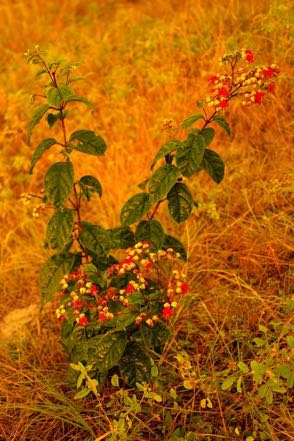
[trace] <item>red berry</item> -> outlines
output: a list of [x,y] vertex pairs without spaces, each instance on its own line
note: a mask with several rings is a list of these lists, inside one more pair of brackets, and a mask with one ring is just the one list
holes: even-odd
[[258,104],[261,104],[264,96],[265,95],[264,92],[260,91],[258,91],[255,96],[254,98],[254,102]]
[[184,294],[186,293],[189,292],[190,288],[188,283],[186,282],[184,282],[181,287],[183,295]]
[[223,102],[220,102],[219,106],[223,109],[227,108],[229,105],[230,104],[226,101],[221,101]]
[[252,51],[250,50],[246,50],[245,53],[246,54],[245,57],[246,61],[250,64],[254,62],[254,55]]
[[212,76],[209,78],[209,82],[210,84],[214,84],[218,79],[218,78],[215,74],[214,76]]
[[268,89],[270,93],[274,94],[275,92],[275,85],[273,84],[269,84]]
[[174,310],[172,308],[168,307],[164,307],[162,313],[162,317],[165,318],[173,317],[174,313]]
[[82,316],[84,317],[79,318],[79,325],[81,326],[85,326],[89,324],[88,320],[86,316]]

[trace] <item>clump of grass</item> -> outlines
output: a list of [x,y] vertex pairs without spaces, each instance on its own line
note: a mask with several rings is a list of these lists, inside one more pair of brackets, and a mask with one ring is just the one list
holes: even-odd
[[[230,142],[219,134],[219,149],[227,164],[226,177],[218,190],[202,175],[193,183],[194,198],[201,202],[185,228],[170,225],[171,232],[187,244],[190,256],[188,269],[193,290],[179,316],[174,329],[175,338],[162,356],[159,380],[153,390],[165,399],[161,403],[146,397],[142,391],[135,402],[133,390],[128,390],[125,395],[110,384],[99,398],[76,403],[66,383],[66,361],[59,345],[59,331],[51,309],[42,314],[26,340],[2,343],[0,378],[0,437],[5,440],[81,440],[108,439],[117,432],[117,440],[170,440],[195,438],[201,440],[254,438],[284,441],[293,438],[293,400],[288,393],[275,396],[272,405],[257,396],[246,378],[244,392],[220,388],[224,379],[237,371],[239,360],[263,362],[277,346],[279,358],[293,315],[292,257],[293,253],[291,210],[291,116],[289,104],[291,99],[290,75],[293,69],[291,30],[288,26],[291,10],[291,1],[233,2],[198,0],[196,5],[182,4],[171,1],[157,2],[157,9],[150,2],[88,2],[63,0],[58,10],[51,2],[37,1],[0,5],[2,69],[0,73],[0,140],[3,147],[0,175],[1,257],[1,316],[14,309],[38,303],[37,262],[45,258],[41,251],[46,219],[33,220],[30,210],[15,203],[21,193],[40,187],[44,169],[29,179],[27,174],[31,152],[25,144],[25,130],[30,110],[26,103],[32,75],[21,55],[33,42],[82,61],[88,74],[86,81],[91,99],[98,107],[92,114],[79,112],[74,116],[81,124],[107,134],[108,157],[94,165],[84,160],[80,172],[98,174],[107,195],[88,215],[100,223],[111,228],[118,223],[119,209],[148,171],[145,166],[165,135],[159,131],[165,118],[181,121],[201,96],[209,75],[217,69],[215,60],[227,49],[250,46],[266,63],[272,60],[281,66],[283,74],[272,105],[245,111],[237,107],[229,116],[236,137]],[[197,380],[190,391],[184,387],[184,375],[176,356],[186,352],[191,364],[190,377]],[[260,326],[268,328],[269,341],[258,350],[251,341],[261,337]],[[119,188],[115,189],[112,184],[120,176],[126,176]],[[178,397],[164,398],[174,388]],[[124,162],[120,159],[122,150],[129,151]],[[161,217],[168,223],[167,214],[162,210]],[[271,322],[282,322],[274,330]]]

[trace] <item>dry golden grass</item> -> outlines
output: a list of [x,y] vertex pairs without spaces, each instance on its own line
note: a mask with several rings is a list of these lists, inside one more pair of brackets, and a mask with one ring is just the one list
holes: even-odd
[[[77,87],[97,106],[93,112],[76,106],[67,129],[91,128],[100,132],[108,142],[107,156],[92,161],[76,153],[75,165],[79,173],[97,175],[105,188],[103,199],[84,208],[88,216],[105,226],[117,225],[120,208],[148,173],[148,164],[166,135],[159,129],[166,118],[180,121],[194,111],[196,101],[207,93],[207,76],[218,70],[217,58],[232,48],[247,47],[253,50],[262,63],[278,63],[282,70],[276,94],[270,103],[247,110],[235,107],[228,116],[234,135],[231,141],[218,131],[215,147],[226,160],[226,177],[218,188],[201,174],[192,183],[195,199],[202,202],[185,226],[175,226],[163,210],[160,215],[168,231],[175,234],[187,244],[190,257],[188,268],[195,298],[188,312],[182,311],[177,327],[193,341],[198,365],[216,367],[216,351],[222,351],[237,325],[254,332],[261,321],[278,318],[287,324],[291,319],[290,297],[294,250],[293,241],[291,170],[293,162],[291,139],[293,124],[290,102],[293,65],[293,31],[290,20],[294,13],[290,1],[250,0],[201,0],[177,2],[173,0],[143,1],[106,1],[61,0],[57,2],[20,0],[13,2],[0,2],[0,44],[2,59],[0,74],[0,140],[2,148],[0,176],[1,258],[1,293],[0,316],[39,301],[37,272],[47,253],[41,248],[49,212],[36,221],[18,201],[20,193],[41,189],[44,172],[55,155],[50,153],[30,178],[28,171],[32,151],[25,143],[26,126],[33,107],[29,102],[31,93],[36,90],[33,67],[26,64],[23,54],[27,48],[39,44],[55,56],[82,62],[81,72],[87,79]],[[30,336],[4,345],[0,357],[0,400],[4,403],[0,411],[0,440],[10,441],[57,440],[90,440],[108,430],[106,422],[94,415],[95,406],[90,402],[83,408],[70,400],[72,395],[64,384],[67,363],[59,345],[59,331],[51,307],[32,324]],[[272,440],[291,440],[291,421],[286,409],[281,406],[272,411],[270,422]],[[50,132],[42,123],[33,135],[33,147]],[[220,401],[215,409],[217,426],[234,408],[223,409]],[[139,434],[132,439],[157,439],[151,429],[157,422],[150,418],[150,434],[144,438]],[[208,344],[214,338],[216,343],[212,349]],[[146,424],[141,420],[138,430]],[[107,392],[103,399],[107,403]]]

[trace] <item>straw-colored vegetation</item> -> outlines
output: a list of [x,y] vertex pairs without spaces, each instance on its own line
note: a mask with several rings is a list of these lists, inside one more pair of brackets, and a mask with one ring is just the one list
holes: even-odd
[[[4,441],[103,440],[263,440],[284,441],[294,439],[293,416],[293,400],[289,386],[282,392],[274,392],[272,403],[257,393],[260,386],[252,378],[252,361],[263,364],[270,356],[276,364],[290,365],[291,322],[294,311],[291,261],[293,257],[293,178],[291,94],[293,67],[293,12],[291,0],[277,0],[113,1],[61,0],[57,2],[39,0],[0,2],[1,50],[0,88],[1,162],[0,174],[1,260],[1,318],[11,313],[1,324],[0,387],[0,439]],[[168,232],[178,237],[187,245],[189,254],[188,273],[192,289],[175,325],[173,341],[163,355],[162,364],[171,363],[176,373],[170,379],[170,387],[177,391],[178,397],[166,402],[151,401],[138,395],[138,403],[133,397],[134,391],[121,392],[109,384],[99,398],[75,402],[66,381],[67,361],[59,344],[59,326],[54,315],[54,304],[39,314],[34,306],[39,303],[38,268],[47,255],[42,247],[45,229],[50,213],[45,212],[38,220],[31,216],[33,205],[24,207],[19,201],[20,193],[40,190],[45,170],[52,161],[55,153],[48,154],[31,178],[28,172],[32,150],[25,143],[26,126],[32,111],[29,95],[36,90],[33,66],[27,65],[23,52],[36,44],[48,49],[51,55],[62,56],[72,62],[81,61],[80,73],[86,76],[85,82],[79,82],[78,89],[97,106],[93,111],[76,106],[69,121],[69,131],[85,126],[102,134],[108,145],[107,155],[94,161],[77,152],[75,164],[80,173],[96,175],[104,186],[104,198],[83,208],[89,217],[107,227],[118,226],[121,206],[136,190],[136,185],[149,175],[148,165],[167,135],[161,129],[164,119],[172,119],[178,124],[195,110],[195,103],[208,92],[207,77],[219,70],[218,59],[225,52],[243,47],[252,49],[262,63],[278,63],[282,70],[275,95],[270,102],[247,109],[234,105],[227,114],[234,134],[231,140],[218,129],[214,147],[226,160],[226,175],[219,187],[201,173],[193,181],[194,196],[199,205],[185,226],[176,226],[163,209],[159,214]],[[223,381],[235,373],[243,376],[242,391],[237,391],[236,386],[225,388]],[[33,136],[33,147],[50,132],[43,122]],[[182,360],[178,357],[185,350],[192,367],[185,371]],[[19,333],[15,324],[17,319],[31,322]],[[197,381],[192,389],[185,388],[183,382],[188,379]],[[239,372],[240,360],[250,367],[248,372]],[[166,366],[160,375],[170,375]],[[271,376],[274,368],[269,367],[266,375]],[[26,313],[14,309],[29,308]]]

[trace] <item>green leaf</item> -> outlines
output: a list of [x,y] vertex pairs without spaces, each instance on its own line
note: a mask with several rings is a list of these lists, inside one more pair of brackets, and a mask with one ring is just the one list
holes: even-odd
[[[164,323],[159,321],[151,328],[144,323],[140,325],[140,327],[137,331],[132,334],[132,339],[141,346],[143,345],[148,348],[153,348],[157,353],[161,353],[165,344],[171,337],[171,331],[169,327]],[[150,294],[149,296],[150,300],[152,300]],[[160,299],[163,298],[161,294]]]
[[111,381],[112,386],[117,387],[119,387],[119,378],[117,374],[114,374],[113,376],[112,374]]
[[125,331],[120,331],[122,332],[107,333],[101,336],[100,335],[92,338],[87,341],[87,345],[89,349],[89,353],[90,361],[95,363],[96,368],[101,371],[107,370],[113,367],[118,364],[125,350],[127,342],[127,335]]
[[203,168],[207,173],[216,183],[220,183],[222,180],[224,176],[225,166],[224,162],[220,156],[215,152],[213,150],[207,149],[206,149],[204,153],[203,159],[201,164]]
[[152,335],[152,345],[154,349],[158,352],[162,351],[163,348],[167,341],[171,339],[171,329],[163,322],[158,321],[151,329]]
[[116,317],[107,323],[107,326],[113,327],[115,332],[121,331],[124,330],[130,325],[134,323],[136,318],[139,314],[137,312],[133,312],[128,309],[124,309],[119,316]]
[[85,378],[86,377],[84,372],[83,372],[79,375],[76,386],[77,388],[81,388],[79,387],[81,386],[83,381]]
[[230,388],[234,384],[235,380],[235,376],[231,376],[227,378],[222,382],[221,388],[222,390],[226,390]]
[[[76,345],[78,339],[76,335],[76,331],[77,329],[72,319],[71,321],[68,320],[63,320],[61,327],[61,343],[63,348],[69,355],[69,360],[75,362],[71,364],[78,366],[81,373],[84,368],[80,362],[81,358],[76,359],[72,356],[72,352]],[[75,387],[77,382],[78,374],[71,369],[69,369],[68,374],[68,380],[70,381],[71,387]]]
[[272,384],[271,388],[273,392],[279,393],[283,394],[287,392],[287,390],[283,385],[279,384]]
[[244,362],[240,361],[238,364],[239,369],[244,373],[245,373],[245,374],[249,372],[249,368],[247,366]]
[[144,396],[146,397],[144,398],[149,398],[157,402],[162,402],[162,397],[158,394],[152,391],[146,392],[145,392]]
[[129,247],[133,246],[135,243],[135,239],[134,234],[130,229],[129,227],[118,227],[107,230],[108,234],[109,242],[109,248],[112,249],[126,249]]
[[259,331],[260,331],[265,334],[267,334],[269,331],[270,330],[266,327],[262,325],[259,325],[258,327]]
[[75,95],[68,97],[64,100],[67,103],[74,102],[78,102],[87,105],[88,107],[95,108],[95,106],[90,102],[86,99]]
[[265,345],[266,341],[264,339],[260,338],[256,337],[258,338],[254,338],[253,341],[256,345],[257,347],[261,347]]
[[258,396],[261,398],[265,398],[267,394],[270,387],[268,383],[261,385],[260,388],[258,390]]
[[88,264],[84,264],[83,267],[83,271],[87,276],[90,282],[97,283],[98,270],[94,264],[92,263]]
[[181,142],[177,140],[170,140],[160,148],[160,149],[156,155],[150,167],[152,170],[154,166],[158,161],[159,160],[163,158],[167,155],[175,151],[181,144]]
[[119,364],[121,375],[123,379],[129,386],[134,387],[138,383],[143,383],[149,379],[152,366],[149,355],[141,348],[139,344],[132,342],[127,344],[125,352]]
[[175,400],[177,399],[177,394],[175,389],[171,388],[169,391],[169,393],[172,399]]
[[73,90],[68,87],[67,85],[63,84],[58,87],[52,87],[48,90],[47,97],[48,103],[51,107],[55,107],[58,108],[65,99],[73,95],[74,94]]
[[66,275],[67,275],[79,265],[80,261],[80,256],[75,254],[68,253],[66,254],[58,254],[50,257],[41,267],[39,277],[39,282],[40,288],[42,295],[42,303],[43,305],[51,299],[51,295],[61,290],[60,283],[61,279]]
[[169,164],[165,164],[157,169],[151,177],[149,185],[149,189],[150,197],[153,204],[159,201],[164,198],[176,182],[179,176],[180,172],[178,168],[174,166]]
[[253,375],[253,381],[258,384],[262,383],[263,379],[263,374],[259,373],[257,373]]
[[201,131],[201,135],[203,136],[205,143],[206,146],[208,146],[212,141],[215,135],[215,130],[212,128],[205,128],[205,129]]
[[230,137],[231,133],[229,125],[224,118],[219,115],[215,115],[213,118],[213,120],[217,122],[225,131]]
[[182,126],[183,128],[187,128],[191,127],[194,123],[203,118],[202,114],[198,113],[193,115],[192,115],[188,117],[183,121]]
[[82,231],[80,234],[80,239],[82,243],[85,247],[96,255],[99,256],[105,255],[105,251],[109,249],[109,244],[106,230],[105,230],[97,225],[92,224],[85,221],[81,223]]
[[236,388],[238,393],[242,393],[242,383],[243,379],[242,374],[238,379],[236,384]]
[[155,364],[153,367],[152,365],[151,372],[151,376],[154,377],[158,377],[159,371],[158,372],[158,368]]
[[137,306],[141,306],[145,305],[146,301],[143,295],[139,292],[134,292],[136,293],[129,294],[128,297],[129,304]]
[[294,349],[294,336],[288,336],[287,338],[287,342],[290,348],[293,349]]
[[100,183],[95,177],[90,175],[86,175],[81,178],[78,182],[83,194],[84,194],[89,202],[91,195],[91,193],[97,193],[100,197],[101,199],[102,195],[102,187]]
[[259,363],[254,360],[253,359],[250,363],[250,365],[251,369],[255,372],[258,372],[262,370],[263,369],[263,365]]
[[106,149],[106,144],[102,137],[98,135],[96,135],[94,131],[84,130],[78,130],[71,134],[70,138],[70,142],[74,141],[78,141],[78,144],[74,146],[74,149],[87,154],[96,156],[104,154]]
[[39,144],[34,153],[32,157],[30,170],[29,171],[30,174],[32,174],[34,166],[44,153],[47,150],[53,145],[56,144],[56,140],[53,138],[49,138],[45,139]]
[[194,378],[189,378],[191,379],[187,379],[183,381],[183,385],[186,390],[191,390],[195,388],[195,382]]
[[93,262],[97,268],[100,272],[104,272],[112,265],[119,262],[112,256],[110,255],[108,256],[102,255],[100,256],[93,256]]
[[51,218],[48,223],[47,230],[46,239],[49,245],[53,249],[57,249],[58,251],[62,251],[67,243],[71,239],[71,235],[74,227],[74,210],[66,208],[60,208]]
[[150,198],[148,193],[142,192],[144,193],[139,193],[131,197],[124,205],[121,211],[120,218],[121,222],[125,225],[129,225],[134,223],[143,216],[147,213],[151,206]]
[[35,126],[40,122],[43,117],[47,112],[49,110],[50,106],[46,103],[38,107],[34,112],[31,120],[28,126],[27,135],[27,144],[30,145],[30,140],[32,132]]
[[76,400],[85,398],[86,397],[90,394],[91,390],[87,388],[84,388],[78,392],[74,395],[74,399]]
[[178,223],[180,223],[184,221],[190,216],[194,203],[191,193],[189,189],[185,184],[181,183],[176,183],[167,195],[169,211],[174,220]]
[[103,390],[106,380],[108,376],[108,371],[100,371],[102,372],[97,372],[97,377],[99,384],[97,388],[97,391],[100,392]]
[[141,221],[138,225],[135,234],[135,241],[138,242],[142,241],[146,241],[153,244],[156,249],[160,249],[164,241],[165,237],[164,231],[159,221],[155,220],[149,221]]
[[52,128],[57,121],[60,120],[61,116],[59,112],[58,114],[49,113],[47,116],[47,121],[50,128]]
[[47,70],[45,69],[42,69],[38,70],[35,76],[37,78],[41,76],[42,76],[42,75],[47,73]]
[[[142,323],[138,329],[132,335],[132,341],[137,343],[141,347],[149,348],[153,349],[153,328],[150,328],[146,323]],[[157,321],[156,324],[158,323]]]
[[138,188],[142,189],[141,190],[145,191],[147,185],[149,181],[149,178],[146,179],[140,183],[138,184]]
[[[288,379],[291,377],[292,372],[291,368],[286,366],[287,365],[281,365],[283,366],[278,366],[280,367],[276,369],[275,372],[277,376],[281,376],[287,380]],[[294,375],[294,370],[293,373]]]
[[168,235],[165,235],[164,244],[163,242],[162,248],[165,250],[169,249],[167,248],[172,248],[178,253],[179,253],[184,261],[187,261],[187,253],[185,248],[183,244],[177,239],[172,236]]
[[70,368],[74,369],[76,371],[81,372],[81,366],[79,365],[73,364],[75,363],[70,363]]
[[74,172],[72,163],[69,161],[64,162],[59,162],[52,165],[47,172],[45,176],[45,184],[44,182],[46,196],[47,196],[49,201],[53,203],[55,207],[59,208],[59,207],[64,205],[68,198],[72,190],[74,182]]
[[272,404],[273,402],[273,393],[271,388],[269,388],[265,397],[266,401],[268,404]]
[[27,61],[28,63],[35,64],[41,64],[42,62],[36,54],[35,54],[28,56]]
[[203,158],[205,148],[204,139],[200,134],[194,133],[190,133],[187,138],[178,149],[176,153],[176,161],[177,165],[184,176],[189,177],[193,174],[199,171],[199,167]]
[[85,78],[86,77],[79,75],[75,75],[77,76],[73,76],[68,79],[68,80],[69,85],[71,82],[75,82],[80,80],[84,80]]

